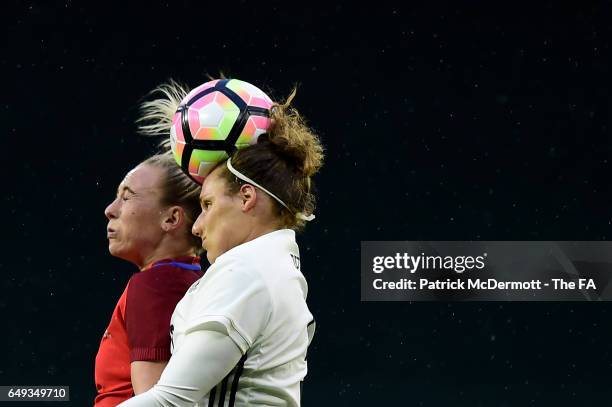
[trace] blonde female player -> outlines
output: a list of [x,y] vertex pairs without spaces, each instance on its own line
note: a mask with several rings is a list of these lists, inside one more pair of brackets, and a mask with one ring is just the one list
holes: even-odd
[[191,181],[176,165],[170,152],[150,157],[128,173],[120,184],[115,199],[106,207],[108,247],[111,255],[131,262],[140,270],[131,277],[115,308],[109,324],[101,340],[95,363],[95,379],[97,391],[94,407],[113,407],[135,395],[150,389],[158,380],[162,371],[171,355],[170,342],[170,319],[176,305],[191,285],[202,276],[197,254],[201,249],[201,240],[191,234],[192,224],[200,212],[199,199],[200,187]]
[[317,138],[304,123],[296,111],[288,107],[293,94],[284,105],[276,105],[272,110],[272,123],[267,135],[262,135],[257,144],[239,150],[228,160],[219,164],[204,180],[200,197],[202,212],[193,226],[193,233],[202,239],[202,244],[212,265],[201,279],[193,285],[177,306],[172,318],[174,351],[159,381],[152,389],[121,404],[122,407],[163,406],[300,406],[300,385],[306,374],[306,351],[314,330],[313,318],[306,304],[307,284],[300,270],[300,259],[294,231],[304,226],[304,222],[313,218],[314,198],[311,188],[311,177],[322,165],[322,148]]

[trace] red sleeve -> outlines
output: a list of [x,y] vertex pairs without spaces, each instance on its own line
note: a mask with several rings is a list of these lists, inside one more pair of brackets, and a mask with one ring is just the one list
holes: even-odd
[[176,278],[177,270],[161,270],[149,270],[135,274],[131,279],[128,289],[126,305],[126,325],[130,354],[130,361],[166,361],[170,359],[170,319],[178,301],[182,298],[189,286],[180,278]]

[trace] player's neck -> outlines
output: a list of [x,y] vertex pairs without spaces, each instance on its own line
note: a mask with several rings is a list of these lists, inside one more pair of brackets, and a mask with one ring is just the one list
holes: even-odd
[[142,263],[139,267],[141,271],[149,266],[154,263],[164,259],[172,259],[184,257],[191,257],[195,256],[195,251],[191,248],[184,248],[180,249],[176,248],[168,248],[164,250],[158,250],[154,253],[153,253],[145,259],[143,259]]
[[245,243],[272,232],[282,229],[283,228],[278,225],[274,224],[273,225],[267,224],[269,225],[259,225],[251,230],[244,242]]

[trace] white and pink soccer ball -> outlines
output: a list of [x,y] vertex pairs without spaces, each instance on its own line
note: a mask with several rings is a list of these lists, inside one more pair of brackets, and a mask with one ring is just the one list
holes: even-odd
[[270,112],[273,102],[263,91],[251,84],[237,79],[220,79],[205,83],[195,88],[182,100],[178,109],[174,116],[170,132],[171,148],[176,161],[186,174],[200,185],[208,173],[221,161],[225,160],[237,149],[256,143],[259,136],[267,131],[270,125]]

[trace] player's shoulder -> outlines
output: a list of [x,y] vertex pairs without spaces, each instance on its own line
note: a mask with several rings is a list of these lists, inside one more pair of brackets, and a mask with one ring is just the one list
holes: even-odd
[[131,290],[142,288],[146,288],[161,289],[172,283],[177,279],[177,275],[175,271],[170,269],[159,268],[154,270],[146,270],[135,273],[131,278],[129,285]]
[[268,283],[260,267],[247,259],[242,257],[230,255],[223,255],[218,257],[214,264],[207,270],[198,287],[193,287],[192,292],[206,292],[206,296],[214,295],[219,292],[232,293],[237,298],[255,291],[268,291]]
[[207,272],[211,277],[216,276],[222,276],[230,278],[242,278],[246,277],[255,278],[259,277],[258,268],[258,263],[248,256],[228,253],[219,257]]

